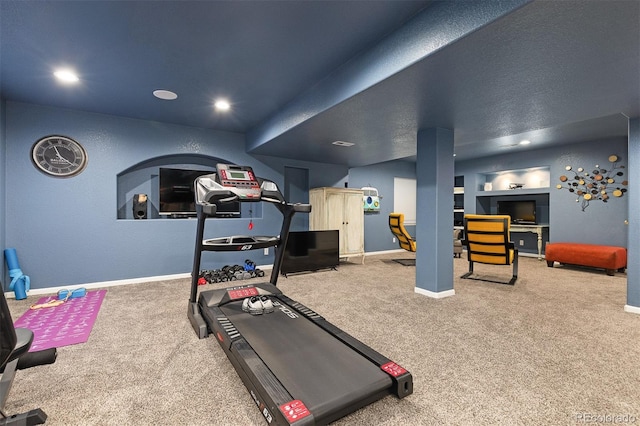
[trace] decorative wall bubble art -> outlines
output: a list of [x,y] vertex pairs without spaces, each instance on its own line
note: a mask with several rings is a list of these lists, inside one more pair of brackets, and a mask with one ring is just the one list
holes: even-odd
[[556,189],[565,189],[577,196],[575,201],[581,204],[582,211],[585,211],[591,201],[600,201],[607,203],[610,199],[621,197],[627,192],[628,181],[623,178],[624,174],[622,170],[625,166],[619,164],[620,158],[616,155],[610,155],[608,160],[611,165],[605,168],[598,165],[591,171],[587,171],[582,167],[575,169],[568,164],[565,168],[567,173],[558,177],[561,183],[556,185]]

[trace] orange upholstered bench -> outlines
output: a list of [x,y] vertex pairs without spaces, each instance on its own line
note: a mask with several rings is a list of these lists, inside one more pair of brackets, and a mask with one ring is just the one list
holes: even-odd
[[545,250],[545,258],[549,267],[553,267],[555,261],[564,264],[577,265],[605,269],[608,275],[614,275],[615,271],[624,272],[627,265],[627,254],[626,249],[622,247],[591,244],[562,242],[555,243],[547,243]]

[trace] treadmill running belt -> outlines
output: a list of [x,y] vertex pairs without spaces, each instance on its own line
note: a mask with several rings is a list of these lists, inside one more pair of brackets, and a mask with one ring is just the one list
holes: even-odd
[[[241,310],[242,299],[222,306],[221,309],[255,351],[294,398],[301,400],[310,411],[319,419],[336,410],[353,405],[382,393],[391,386],[391,378],[378,367],[306,318],[301,316],[282,302],[272,313],[253,316]],[[275,302],[277,297],[270,297]]]

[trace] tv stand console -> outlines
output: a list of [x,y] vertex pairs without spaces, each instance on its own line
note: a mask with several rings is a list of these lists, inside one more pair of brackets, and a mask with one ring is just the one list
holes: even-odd
[[529,232],[537,234],[538,260],[543,260],[542,252],[543,230],[545,229],[549,230],[549,225],[545,224],[528,225],[520,224],[510,224],[510,232]]

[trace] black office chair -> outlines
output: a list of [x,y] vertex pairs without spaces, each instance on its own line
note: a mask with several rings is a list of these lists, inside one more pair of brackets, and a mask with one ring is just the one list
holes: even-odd
[[34,336],[31,330],[23,328],[14,328],[13,321],[5,298],[4,291],[0,291],[0,329],[1,333],[0,344],[0,426],[9,425],[32,425],[43,424],[48,416],[40,409],[33,409],[26,413],[9,416],[5,411],[5,406],[15,375],[16,370],[55,362],[57,352],[55,348],[29,353],[28,351],[31,346]]

